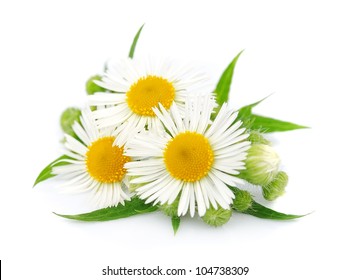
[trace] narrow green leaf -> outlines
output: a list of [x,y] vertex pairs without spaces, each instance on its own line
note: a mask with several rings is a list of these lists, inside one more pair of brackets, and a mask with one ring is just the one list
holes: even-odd
[[48,179],[55,176],[55,174],[52,174],[52,171],[53,167],[58,166],[60,166],[68,164],[70,164],[61,160],[68,159],[73,159],[65,155],[63,155],[52,162],[41,171],[36,180],[33,187],[34,187],[39,183]]
[[176,234],[179,228],[181,220],[180,217],[176,216],[174,216],[170,219],[172,219],[172,225],[174,233],[175,234]]
[[263,133],[267,133],[287,131],[298,129],[308,128],[308,127],[280,120],[262,116],[258,115],[252,113],[252,109],[263,101],[270,96],[268,96],[254,103],[245,106],[239,109],[238,118],[244,122],[244,126],[249,129],[259,131]]
[[262,116],[253,114],[249,117],[253,120],[250,127],[251,129],[256,130],[262,131],[265,133],[288,131],[297,129],[301,129],[308,128],[308,127],[280,120]]
[[254,201],[253,201],[250,207],[246,210],[241,213],[243,213],[251,215],[260,218],[278,220],[289,220],[299,218],[304,216],[306,215],[300,215],[286,214],[279,212],[276,211],[266,207]]
[[238,118],[243,120],[250,117],[252,113],[252,109],[266,99],[270,96],[270,95],[256,102],[245,106],[240,108],[238,111]]
[[134,55],[135,50],[139,37],[144,26],[144,24],[143,24],[138,31],[135,36],[129,52],[129,56],[128,54],[129,58],[131,58],[132,59]]
[[73,215],[65,215],[54,213],[59,216],[64,218],[83,221],[89,222],[94,221],[106,221],[119,219],[128,217],[140,214],[153,212],[158,210],[158,207],[151,204],[145,204],[144,201],[134,196],[130,201],[125,202],[125,206],[119,205],[116,207],[110,207],[98,210],[88,213],[79,214]]
[[243,51],[242,51],[237,54],[237,55],[228,66],[223,73],[218,82],[216,88],[214,92],[216,93],[217,97],[217,101],[219,105],[221,105],[225,102],[227,102],[229,98],[229,94],[232,81],[236,64],[240,56]]

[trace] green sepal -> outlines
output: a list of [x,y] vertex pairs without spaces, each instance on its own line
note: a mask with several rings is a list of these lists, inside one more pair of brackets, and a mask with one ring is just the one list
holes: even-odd
[[217,103],[221,106],[224,102],[228,102],[230,89],[234,73],[234,70],[237,62],[243,50],[236,55],[236,56],[224,71],[218,82],[214,91],[216,93]]
[[147,204],[142,200],[134,196],[130,201],[126,201],[124,207],[123,205],[119,205],[115,207],[110,207],[97,210],[92,212],[80,214],[72,215],[65,215],[54,213],[59,216],[64,218],[76,220],[89,222],[100,221],[106,221],[120,219],[140,214],[153,212],[158,210],[158,207],[151,204]]
[[72,159],[72,158],[66,155],[63,155],[52,162],[44,168],[38,176],[33,186],[34,187],[39,183],[55,176],[57,175],[53,174],[52,175],[52,171],[53,167],[58,166],[66,165],[70,163],[63,161],[65,159]]
[[286,172],[282,171],[281,171],[276,174],[276,175],[272,181],[268,184],[264,186],[262,186],[263,196],[266,200],[272,201],[284,194],[286,186],[287,186],[288,182],[288,176]]
[[277,220],[290,220],[298,218],[300,218],[307,215],[302,215],[286,214],[279,212],[276,211],[266,207],[254,201],[252,201],[251,207],[240,213],[248,214],[259,218]]
[[235,195],[235,197],[233,201],[232,208],[240,212],[244,211],[251,207],[252,203],[253,200],[251,195],[248,191],[242,190],[240,190],[236,188],[235,187],[233,191]]
[[263,134],[258,131],[249,129],[251,130],[248,131],[249,135],[249,136],[247,140],[251,142],[251,144],[260,144],[271,145],[271,142],[263,137]]
[[258,115],[252,113],[252,109],[263,101],[270,96],[268,96],[254,103],[245,106],[239,109],[238,118],[244,122],[244,126],[252,130],[256,130],[263,133],[281,132],[286,131],[308,128],[308,127],[280,120],[262,116]]
[[129,56],[128,54],[129,58],[131,58],[132,59],[134,55],[135,50],[139,37],[144,26],[144,24],[143,24],[138,31],[135,36],[129,52]]
[[170,217],[177,216],[178,211],[179,199],[179,195],[171,204],[165,203],[161,205],[158,206],[161,211],[166,215]]
[[172,229],[173,227],[174,234],[176,234],[179,228],[181,220],[180,217],[176,216],[172,216],[171,220],[172,224]]
[[203,221],[204,222],[209,225],[214,227],[218,227],[222,226],[227,223],[230,219],[233,213],[233,211],[231,208],[227,209],[225,209],[220,206],[216,207],[218,208],[216,209],[212,206],[207,209],[206,210],[205,214],[201,217]]

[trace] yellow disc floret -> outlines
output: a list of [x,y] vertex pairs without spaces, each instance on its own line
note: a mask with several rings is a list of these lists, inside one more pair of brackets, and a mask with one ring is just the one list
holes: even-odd
[[128,156],[123,155],[124,150],[123,148],[113,144],[115,137],[104,137],[97,140],[90,145],[86,154],[86,166],[89,174],[96,180],[103,183],[108,183],[121,182],[125,175],[126,171],[123,165],[131,160]]
[[131,86],[128,92],[126,93],[127,97],[127,102],[130,109],[135,113],[139,115],[146,116],[150,116],[154,117],[155,113],[153,112],[152,108],[158,106],[159,102],[168,110],[171,106],[175,97],[175,91],[174,87],[171,82],[161,77],[149,75],[141,78]]
[[213,151],[207,138],[202,135],[195,132],[184,132],[179,134],[168,142],[164,152],[164,159],[166,167],[169,172],[174,178],[188,182],[194,182],[199,180],[203,177],[207,175],[212,166],[214,158]]

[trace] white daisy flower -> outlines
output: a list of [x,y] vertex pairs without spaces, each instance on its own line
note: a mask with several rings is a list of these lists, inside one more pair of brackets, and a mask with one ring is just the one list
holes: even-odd
[[125,155],[133,157],[136,161],[126,163],[125,166],[130,176],[134,176],[131,182],[135,187],[135,192],[148,203],[172,204],[179,196],[178,216],[185,215],[189,210],[192,217],[197,206],[199,216],[203,216],[211,204],[216,210],[218,205],[225,209],[229,209],[234,199],[234,194],[228,186],[234,186],[238,183],[244,183],[239,178],[235,177],[244,168],[244,161],[251,143],[245,139],[249,136],[241,126],[243,122],[235,120],[238,113],[228,109],[227,104],[223,104],[217,116],[213,122],[209,121],[215,104],[213,98],[209,96],[191,98],[187,100],[184,120],[181,118],[177,106],[173,105],[169,112],[161,105],[154,111],[167,131],[161,135],[145,131],[139,134],[130,141]]
[[62,160],[70,164],[53,167],[53,173],[68,181],[63,186],[67,192],[74,192],[89,191],[92,195],[91,199],[97,207],[102,208],[116,206],[120,203],[124,205],[124,201],[130,199],[128,192],[129,181],[124,164],[131,161],[130,157],[125,155],[124,150],[124,146],[129,136],[129,131],[125,127],[126,125],[120,127],[115,130],[107,129],[102,130],[98,129],[92,117],[92,112],[88,109],[84,109],[80,118],[81,125],[76,121],[72,128],[81,141],[81,142],[69,135],[65,135],[66,139],[65,146],[67,150],[65,154],[71,158]]
[[149,129],[158,128],[161,124],[152,108],[161,104],[167,110],[175,103],[180,111],[184,111],[185,105],[185,99],[189,88],[205,86],[202,82],[205,78],[201,75],[190,69],[183,67],[179,69],[174,66],[172,62],[155,60],[143,61],[135,59],[125,59],[117,63],[111,64],[101,81],[94,81],[100,86],[115,93],[98,93],[89,97],[89,104],[95,106],[107,106],[107,108],[98,110],[93,113],[98,122],[99,127],[108,127],[117,125],[127,120],[131,122],[134,126],[142,128],[147,125]]

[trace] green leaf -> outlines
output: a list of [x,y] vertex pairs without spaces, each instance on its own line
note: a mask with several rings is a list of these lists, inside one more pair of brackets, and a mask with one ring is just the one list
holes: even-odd
[[251,215],[260,218],[278,220],[289,220],[299,218],[304,216],[306,215],[300,215],[286,214],[279,212],[276,211],[266,207],[254,201],[253,201],[250,207],[246,210],[240,213],[243,213]]
[[181,220],[180,217],[176,216],[172,216],[172,225],[174,232],[174,234],[176,234],[179,228]]
[[144,26],[144,23],[140,28],[135,36],[129,52],[129,56],[128,54],[129,58],[131,58],[132,59],[134,55],[135,50],[139,37]]
[[250,126],[250,129],[263,131],[265,133],[280,132],[294,130],[298,129],[309,128],[308,127],[280,120],[262,116],[253,114],[249,117],[253,120]]
[[270,96],[270,95],[256,102],[245,106],[240,108],[238,111],[238,118],[243,120],[247,118],[250,118],[252,113],[252,109],[266,99]]
[[238,60],[240,56],[243,51],[241,51],[232,61],[225,70],[220,78],[214,91],[216,93],[217,97],[217,101],[219,105],[222,105],[223,103],[228,101],[229,97],[230,88],[232,81],[235,67]]
[[52,171],[53,167],[58,166],[69,164],[68,162],[63,161],[61,160],[68,159],[73,159],[68,156],[64,155],[51,162],[48,166],[47,166],[43,169],[37,178],[35,182],[33,187],[35,187],[37,184],[50,178],[56,176],[55,174],[52,174]]
[[254,103],[245,106],[239,109],[238,118],[244,122],[244,126],[252,130],[257,130],[263,133],[267,133],[287,131],[298,129],[308,128],[308,127],[280,120],[262,116],[258,115],[252,113],[252,109],[263,101],[270,96],[268,96]]
[[158,207],[151,204],[145,204],[144,201],[134,196],[130,201],[126,201],[124,206],[119,204],[117,207],[110,207],[102,209],[97,210],[92,212],[74,215],[65,215],[54,213],[59,216],[69,219],[84,221],[88,222],[99,221],[106,221],[119,219],[128,217],[140,214],[153,212],[158,210]]

